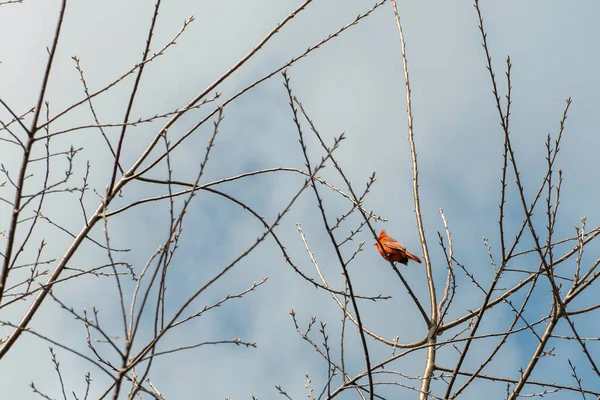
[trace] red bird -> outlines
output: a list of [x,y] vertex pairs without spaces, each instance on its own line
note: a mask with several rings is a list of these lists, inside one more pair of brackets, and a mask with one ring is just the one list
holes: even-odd
[[378,237],[381,243],[381,247],[378,242],[373,243],[382,257],[387,261],[398,262],[406,265],[409,259],[421,264],[421,261],[419,257],[407,251],[406,247],[402,244],[386,234],[385,229],[382,229]]

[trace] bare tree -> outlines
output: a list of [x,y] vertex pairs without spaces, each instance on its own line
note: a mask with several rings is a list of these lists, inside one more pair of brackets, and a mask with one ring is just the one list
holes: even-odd
[[[157,43],[156,34],[163,4],[157,0],[151,14],[140,60],[99,88],[84,74],[85,59],[71,58],[82,87],[78,101],[56,107],[50,94],[70,3],[62,0],[35,103],[23,109],[0,95],[0,151],[4,178],[0,186],[3,243],[0,276],[0,363],[5,365],[26,337],[48,344],[50,353],[33,355],[31,362],[49,358],[57,375],[58,393],[50,393],[32,381],[31,390],[42,398],[143,398],[170,399],[151,374],[177,353],[194,353],[199,347],[230,344],[251,348],[258,347],[253,339],[223,337],[184,344],[167,338],[182,332],[191,336],[206,314],[262,288],[267,276],[240,290],[226,278],[265,241],[273,243],[299,282],[329,296],[340,312],[339,324],[311,317],[306,325],[293,309],[290,313],[297,333],[316,353],[326,368],[305,375],[309,399],[355,398],[398,398],[400,393],[424,399],[454,399],[482,389],[510,398],[576,395],[583,398],[600,397],[596,384],[582,380],[582,369],[600,379],[600,374],[591,345],[600,339],[583,335],[579,327],[582,315],[591,315],[600,304],[583,306],[574,300],[588,296],[599,272],[600,259],[586,263],[582,254],[600,233],[600,227],[587,228],[585,216],[571,237],[554,237],[558,217],[563,175],[556,162],[571,101],[567,99],[557,134],[546,139],[546,167],[538,187],[528,188],[522,180],[511,132],[511,59],[507,57],[505,70],[507,86],[503,93],[495,74],[479,2],[474,5],[500,128],[493,133],[503,136],[497,242],[485,238],[479,250],[487,254],[493,272],[490,279],[483,279],[476,271],[489,266],[474,265],[454,252],[452,225],[440,207],[440,228],[435,237],[444,257],[436,260],[430,248],[433,237],[425,228],[419,190],[418,127],[414,125],[406,44],[396,0],[374,2],[354,19],[231,95],[223,96],[220,89],[313,2],[306,0],[293,10],[221,76],[181,104],[152,115],[138,115],[136,108],[151,67],[185,37],[195,18],[190,16],[166,43]],[[288,69],[359,24],[377,10],[393,14],[398,32],[405,87],[408,142],[412,166],[414,210],[424,261],[425,281],[412,283],[394,262],[388,263],[401,292],[407,295],[420,320],[401,322],[422,327],[420,340],[408,342],[379,333],[380,326],[368,326],[366,316],[395,294],[360,293],[353,268],[360,260],[366,237],[379,243],[375,223],[387,221],[364,204],[377,178],[374,172],[360,191],[337,154],[346,137],[343,132],[331,140],[320,131],[309,110],[295,94],[293,75]],[[276,166],[249,170],[212,180],[208,171],[228,109],[268,80],[283,80],[282,102],[287,101],[304,167]],[[181,275],[178,256],[185,240],[184,223],[202,193],[238,208],[260,225],[260,233],[245,247],[222,243],[216,226],[209,246],[224,245],[229,261],[212,270],[210,277],[192,283],[188,291],[173,287],[174,277]],[[302,224],[296,223],[298,238],[286,241],[278,229],[304,193],[312,193],[323,233],[333,251],[335,267],[343,279],[327,278]],[[282,173],[302,178],[275,215],[266,217],[234,190],[252,179]],[[40,314],[53,307],[81,327],[83,347],[65,338],[51,337],[46,326],[34,324]],[[127,249],[119,228],[131,223],[130,215],[141,212],[151,206],[151,228],[144,234],[161,244],[150,252],[148,243]],[[492,361],[504,355],[511,340],[528,342],[528,354],[521,370],[498,370]],[[70,387],[61,368],[61,354],[71,354],[86,362],[83,392]],[[547,356],[569,367],[572,373],[559,382],[535,375],[536,368]],[[93,296],[70,297],[64,289],[74,287],[91,281],[112,306],[95,307]],[[104,117],[99,104],[112,94],[125,104],[120,120]],[[555,351],[572,341],[588,363],[576,365],[569,357]],[[177,160],[181,152],[202,144],[195,166],[183,165]],[[464,284],[480,294],[471,298],[466,312],[455,305]],[[307,272],[300,265],[307,261],[288,250],[301,243],[315,271]],[[521,224],[507,218],[507,204],[519,205]],[[499,309],[512,315],[508,324],[494,323]],[[406,368],[406,360],[417,361],[422,372],[416,375]],[[341,212],[329,203],[331,194],[348,206]],[[284,386],[275,385],[280,397],[294,398]],[[223,281],[227,292],[208,296]],[[145,253],[146,261],[142,265],[131,254]],[[323,175],[326,165],[333,166],[333,175]],[[544,220],[532,216],[543,209]]]

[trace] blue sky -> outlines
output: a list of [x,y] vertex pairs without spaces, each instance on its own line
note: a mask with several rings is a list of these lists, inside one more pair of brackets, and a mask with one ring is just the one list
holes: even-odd
[[[416,147],[419,155],[421,203],[439,297],[447,274],[436,231],[443,231],[438,209],[443,208],[453,235],[455,254],[487,288],[493,273],[482,237],[489,237],[496,258],[499,254],[497,225],[503,137],[494,103],[474,7],[469,1],[399,2],[411,79]],[[482,3],[489,47],[502,96],[505,92],[505,57],[511,56],[513,93],[511,130],[521,173],[529,201],[543,178],[546,135],[556,136],[567,96],[573,98],[557,164],[565,176],[555,238],[572,236],[584,215],[589,230],[600,223],[597,212],[598,88],[596,2],[512,1]],[[318,393],[326,376],[325,363],[296,332],[289,312],[293,308],[303,329],[312,316],[326,323],[337,354],[341,312],[330,296],[302,279],[287,264],[272,238],[267,240],[195,301],[193,309],[200,309],[267,277],[267,282],[241,300],[235,299],[168,336],[162,348],[237,337],[258,343],[257,349],[226,345],[205,347],[165,357],[155,364],[150,377],[168,399],[191,398],[274,398],[279,384],[294,398],[305,398],[305,372],[309,372]],[[358,192],[374,170],[378,179],[364,205],[390,222],[376,223],[418,255],[422,254],[415,222],[400,46],[391,5],[386,3],[371,16],[288,69],[292,87],[329,145],[343,131],[347,138],[335,155]],[[186,17],[196,18],[174,47],[148,65],[133,112],[134,119],[181,108],[242,57],[300,2],[271,0],[207,2],[187,1],[162,4],[154,42],[157,49],[177,33]],[[80,58],[90,90],[98,90],[139,61],[154,4],[142,1],[68,2],[65,24],[47,95],[53,114],[84,95],[71,56]],[[282,167],[305,168],[282,77],[279,73],[227,107],[202,183],[264,168]],[[168,302],[173,308],[253,244],[264,228],[256,219],[236,205],[207,192],[199,192],[190,205],[168,286]],[[0,97],[20,114],[34,105],[60,2],[25,1],[21,4],[2,5],[0,14]],[[243,67],[217,88],[223,101],[371,8],[372,2],[315,0]],[[348,267],[357,292],[366,295],[392,295],[393,300],[360,303],[364,325],[391,340],[398,334],[401,342],[417,341],[426,333],[421,318],[389,267],[371,246],[373,236],[365,230],[342,250],[348,258],[363,239],[367,246]],[[300,270],[317,279],[296,227],[300,223],[320,267],[333,286],[343,288],[340,266],[324,229],[312,191],[306,190],[275,230]],[[30,381],[53,397],[61,397],[46,343],[27,335],[0,364],[0,385],[10,398],[37,398],[28,387]],[[166,237],[167,203],[154,203],[120,215],[110,222],[111,241],[132,252],[117,255],[139,271]],[[270,223],[281,212],[305,179],[294,172],[278,172],[221,185],[219,189],[245,201]],[[102,320],[114,335],[120,334],[117,297],[112,281],[88,278],[58,286],[54,293],[76,310],[98,306]],[[56,139],[55,149],[84,146],[76,160],[74,182],[81,182],[87,160],[91,161],[90,186],[102,193],[107,183],[111,158],[97,131],[87,130]],[[573,385],[565,358],[575,362],[587,388],[599,385],[576,344],[556,342],[556,358],[542,360],[534,377]],[[86,352],[85,331],[71,316],[50,303],[35,317],[32,328]],[[213,125],[205,125],[176,151],[172,160],[175,180],[194,180]],[[514,336],[486,372],[515,378],[535,343],[525,335]],[[93,374],[92,394],[97,398],[107,378],[81,359],[57,350],[69,391],[82,392],[85,371]],[[103,122],[121,122],[133,79],[129,78],[94,102]],[[74,231],[82,229],[78,199],[61,193],[47,202],[47,214]],[[131,129],[123,163],[130,166],[165,121],[159,121]],[[458,292],[450,314],[455,317],[478,306],[482,294],[460,275]],[[47,240],[49,254],[59,258],[70,243],[69,237],[44,224],[34,238]],[[106,252],[86,242],[72,262],[80,269],[107,263]],[[511,174],[507,210],[508,237],[512,237],[523,218]],[[492,310],[482,325],[481,332],[501,331],[513,318],[508,306]],[[402,270],[416,293],[427,304],[427,288],[423,266],[410,265]],[[161,193],[166,189],[135,183],[125,189],[119,205]],[[184,116],[168,133],[175,139],[215,107],[210,105]],[[332,222],[351,205],[345,198],[324,189],[328,217]],[[94,121],[85,105],[52,125],[57,130]],[[423,352],[394,363],[390,368],[414,376],[423,372]],[[361,373],[364,363],[355,330],[347,354],[350,373]],[[479,398],[482,390],[504,399],[503,384],[478,383],[464,393],[465,398]],[[477,367],[496,339],[475,345],[464,366],[469,371]],[[11,171],[18,167],[18,154],[0,142],[0,159]],[[307,124],[303,124],[313,166],[323,153]],[[527,315],[532,321],[547,312],[548,298],[542,291]],[[574,318],[584,335],[594,336],[599,327],[594,318]],[[440,351],[439,364],[453,368],[457,354],[450,347]],[[390,348],[370,342],[374,363],[389,357]],[[0,311],[0,319],[17,322],[25,305]],[[414,398],[415,392],[390,387],[379,389],[393,398]],[[344,185],[331,164],[320,175],[341,189]],[[361,222],[356,214],[335,233],[340,240]],[[537,268],[535,257],[516,259],[513,268]],[[0,231],[7,228],[11,208],[0,204]],[[592,244],[583,257],[588,264],[598,258],[598,246]],[[592,288],[576,307],[596,304]],[[98,198],[89,193],[86,206],[94,211]],[[534,216],[541,230],[545,222],[542,208]],[[51,176],[60,177],[65,165],[58,162]],[[506,276],[506,285],[518,282],[518,275]],[[164,167],[149,175],[164,178]],[[589,348],[597,357],[599,349],[592,341]],[[100,225],[92,236],[103,239]],[[7,188],[0,188],[2,196],[12,197]],[[529,235],[519,249],[530,247]]]

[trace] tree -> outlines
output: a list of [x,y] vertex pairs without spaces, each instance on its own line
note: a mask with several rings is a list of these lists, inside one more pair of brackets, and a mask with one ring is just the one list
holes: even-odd
[[[593,315],[600,306],[592,288],[599,273],[596,241],[600,228],[577,208],[580,194],[568,179],[582,179],[557,156],[568,133],[569,96],[559,117],[558,129],[545,137],[545,152],[514,132],[525,132],[513,88],[522,79],[508,56],[502,68],[495,62],[483,7],[476,1],[469,38],[479,34],[483,45],[477,63],[486,62],[486,88],[469,90],[486,109],[478,159],[469,154],[475,147],[457,146],[474,135],[453,131],[451,136],[419,124],[420,111],[436,99],[413,100],[411,89],[446,66],[412,69],[401,23],[418,13],[393,1],[344,3],[339,11],[332,4],[307,0],[295,6],[269,2],[156,4],[134,3],[81,5],[64,0],[55,4],[1,1],[0,26],[39,27],[33,53],[25,53],[27,36],[9,42],[23,54],[4,49],[0,95],[2,266],[0,272],[0,382],[12,397],[22,398],[30,381],[33,398],[208,398],[230,396],[336,398],[480,398],[484,391],[496,398],[530,397],[585,398],[600,397]],[[388,231],[423,256],[423,267],[385,263],[370,246],[388,217]],[[359,116],[350,105],[361,97],[373,106]],[[361,74],[365,58],[382,76]],[[584,137],[578,146],[594,155],[591,139]],[[397,116],[405,98],[407,131]],[[39,43],[50,40],[45,56],[40,58]],[[470,182],[485,182],[485,190],[471,190]],[[367,59],[370,52],[396,58]],[[570,150],[565,157],[571,164],[578,153]],[[448,143],[435,158],[436,143]],[[46,35],[45,24],[52,22],[53,35]],[[336,78],[353,86],[331,85]],[[186,15],[178,30],[173,21]],[[387,90],[397,103],[385,102]],[[573,230],[575,209],[581,219]],[[331,72],[320,73],[324,60]]]

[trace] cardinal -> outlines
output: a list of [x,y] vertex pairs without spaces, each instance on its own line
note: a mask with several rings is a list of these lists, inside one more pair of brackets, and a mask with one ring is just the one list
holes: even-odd
[[418,263],[422,263],[419,257],[407,251],[406,247],[402,244],[386,234],[385,229],[382,229],[378,237],[381,245],[377,242],[374,243],[378,251],[383,258],[388,261],[401,263],[406,265],[409,259]]

